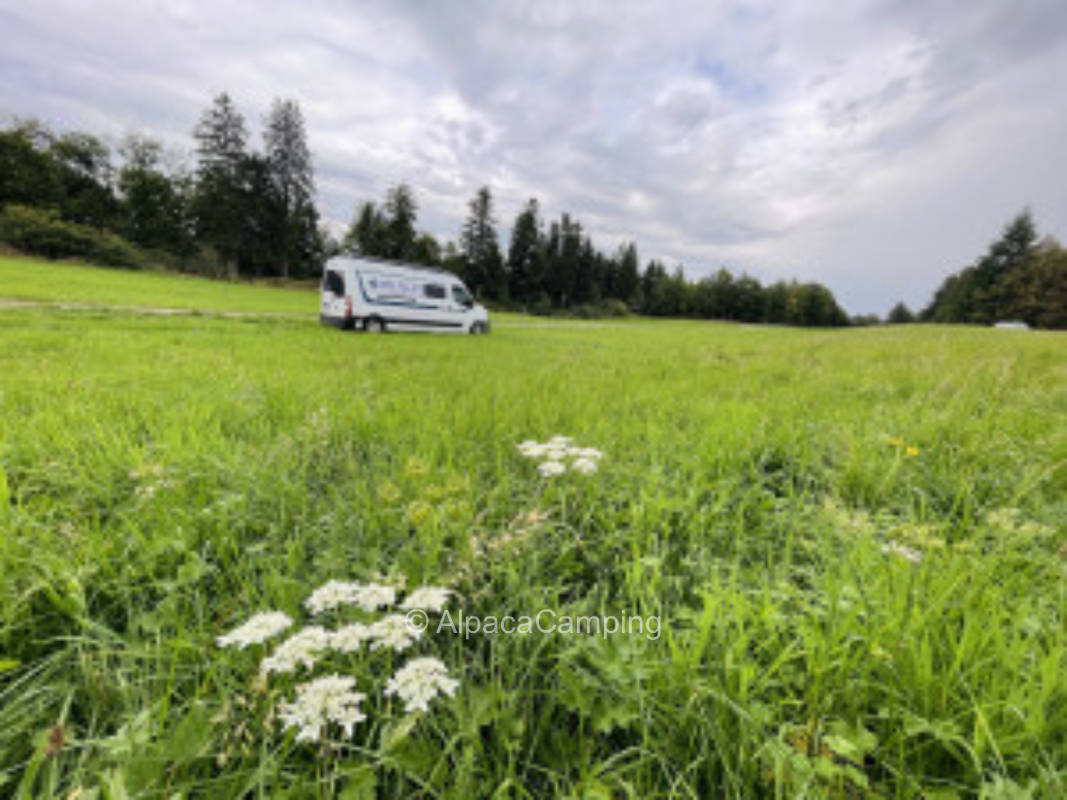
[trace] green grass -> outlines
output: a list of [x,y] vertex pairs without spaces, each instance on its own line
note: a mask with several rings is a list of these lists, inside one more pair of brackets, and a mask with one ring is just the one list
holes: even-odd
[[284,289],[245,282],[212,281],[176,273],[124,270],[0,255],[0,298],[59,303],[78,303],[108,306],[143,306],[227,312],[296,313],[318,314],[318,293],[306,287]]
[[[1067,654],[1064,617],[1067,544],[1067,349],[1063,335],[925,326],[835,331],[811,331],[683,322],[500,328],[488,337],[344,334],[316,323],[314,294],[34,263],[53,272],[20,279],[11,259],[1,262],[0,295],[127,305],[179,305],[182,301],[152,294],[153,280],[205,308],[248,311],[307,310],[308,320],[180,318],[33,308],[0,313],[0,796],[286,797],[1061,797],[1067,794]],[[461,687],[412,719],[380,690],[403,657],[379,652],[327,657],[313,672],[261,682],[254,677],[264,648],[218,649],[213,640],[260,610],[276,608],[307,621],[301,602],[326,579],[400,578],[410,584],[449,583],[459,592],[452,614],[630,614],[662,618],[661,636],[425,635],[412,652],[442,658]],[[333,749],[296,743],[272,715],[303,677],[334,671],[357,676],[367,718]],[[542,479],[515,444],[565,433],[606,453],[598,474]],[[882,551],[892,541],[923,553],[919,564]],[[86,296],[49,295],[51,284],[86,287]]]

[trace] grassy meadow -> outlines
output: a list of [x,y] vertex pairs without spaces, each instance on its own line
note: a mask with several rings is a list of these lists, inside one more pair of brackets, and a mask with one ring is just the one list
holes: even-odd
[[[692,322],[500,325],[487,337],[344,333],[317,325],[315,293],[0,258],[0,298],[307,314],[306,318],[226,318],[32,307],[0,309],[0,796],[86,798],[389,797],[466,798],[1055,798],[1067,796],[1067,343],[1062,334],[923,326],[813,331]],[[215,639],[262,610],[283,610],[301,626],[311,620],[304,598],[329,579],[451,586],[453,615],[654,615],[662,621],[659,635],[473,634],[427,631],[409,653],[440,657],[460,686],[413,715],[381,690],[405,656],[382,650],[326,654],[314,669],[262,679],[256,671],[273,644],[221,649]],[[366,715],[348,738],[334,728],[327,743],[303,744],[279,724],[277,709],[304,679],[331,672],[356,676]],[[543,477],[515,445],[560,434],[605,452],[596,474]],[[346,609],[314,620],[331,628],[360,616]]]
[[279,288],[245,282],[210,281],[199,277],[172,272],[129,271],[89,265],[46,261],[33,258],[0,255],[0,295],[2,299],[64,304],[166,308],[211,312],[246,312],[312,314],[318,312],[318,295],[312,291]]

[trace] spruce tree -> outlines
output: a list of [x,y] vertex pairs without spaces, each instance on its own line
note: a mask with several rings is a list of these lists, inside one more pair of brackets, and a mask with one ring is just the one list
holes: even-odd
[[629,304],[635,301],[640,281],[638,256],[635,244],[631,242],[623,248],[620,255],[618,275],[614,287],[614,296]]
[[512,231],[507,262],[507,274],[510,298],[521,303],[530,303],[536,301],[540,292],[540,286],[544,270],[544,253],[538,204],[536,199],[531,198],[524,209],[517,216]]
[[410,260],[414,257],[417,234],[415,226],[417,215],[417,206],[412,189],[404,182],[387,191],[385,203],[385,223],[384,230],[385,236],[384,257],[400,260]]
[[491,192],[489,186],[482,186],[469,203],[469,214],[461,233],[460,245],[466,261],[465,276],[471,289],[480,295],[493,299],[500,299],[506,296],[507,289],[502,258],[498,245]]
[[304,274],[310,273],[318,235],[318,217],[313,204],[314,186],[311,156],[307,141],[303,117],[296,101],[275,99],[267,119],[264,134],[265,154],[269,177],[280,214],[277,224],[278,255],[281,277],[288,277],[295,271]]
[[214,247],[223,262],[235,268],[242,236],[241,229],[244,216],[242,205],[244,198],[241,181],[246,153],[247,134],[244,119],[227,93],[223,92],[215,98],[211,107],[203,113],[194,131],[198,161],[194,212],[198,239]]
[[891,309],[887,317],[887,322],[891,324],[905,324],[915,322],[915,316],[904,302],[900,301]]

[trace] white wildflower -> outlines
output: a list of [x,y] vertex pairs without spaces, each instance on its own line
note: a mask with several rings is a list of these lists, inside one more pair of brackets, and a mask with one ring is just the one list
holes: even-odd
[[361,623],[355,623],[339,628],[330,635],[330,645],[332,649],[345,653],[355,652],[361,648],[364,642],[370,641],[373,637],[369,626]]
[[296,742],[318,742],[331,722],[338,724],[344,732],[346,737],[351,737],[355,725],[367,717],[360,711],[360,704],[367,695],[353,691],[356,683],[355,678],[333,674],[297,686],[295,702],[283,702],[279,704],[279,718],[285,728],[298,728]]
[[360,587],[355,603],[368,612],[393,605],[396,599],[396,589],[391,586],[381,584],[371,583]]
[[597,462],[594,459],[583,456],[574,460],[571,466],[572,469],[585,475],[589,475],[595,473],[598,468]]
[[416,627],[410,624],[406,616],[397,614],[390,614],[368,626],[371,638],[370,650],[376,650],[383,647],[390,648],[397,652],[403,651],[421,637],[422,631]]
[[305,602],[307,609],[314,614],[333,609],[343,605],[355,604],[361,584],[330,580],[312,593]]
[[517,448],[522,455],[529,458],[539,458],[543,456],[546,446],[533,440],[527,440],[520,443]]
[[420,609],[431,611],[440,611],[447,603],[452,592],[449,588],[430,586],[422,586],[412,591],[403,602],[400,607],[405,610]]
[[538,466],[538,472],[545,477],[550,477],[562,474],[565,470],[564,464],[557,460],[550,460],[542,463]]
[[392,587],[374,583],[364,584],[331,580],[313,592],[305,602],[305,606],[314,614],[333,609],[343,605],[357,605],[366,611],[373,611],[382,607],[391,605],[395,602],[396,590]]
[[262,674],[294,672],[299,664],[303,664],[306,668],[311,669],[323,651],[328,650],[331,645],[331,634],[320,626],[310,626],[301,630],[280,644],[271,655],[262,660],[260,670]]
[[888,544],[883,546],[881,550],[882,554],[890,554],[897,555],[913,563],[918,563],[922,561],[922,553],[919,551],[893,541]]
[[421,657],[410,660],[389,680],[384,692],[385,696],[398,696],[404,703],[406,712],[428,711],[428,702],[439,694],[453,696],[460,682],[449,677],[446,666],[436,657]]
[[556,435],[543,444],[528,440],[521,442],[517,447],[524,456],[541,459],[538,470],[543,477],[552,477],[563,474],[568,468],[585,475],[590,475],[598,471],[600,461],[603,457],[603,452],[595,448],[575,445],[571,437]]
[[218,637],[217,642],[219,647],[235,646],[239,649],[243,649],[248,645],[261,643],[291,626],[293,621],[283,612],[272,611],[258,613],[254,615],[246,622],[228,633]]

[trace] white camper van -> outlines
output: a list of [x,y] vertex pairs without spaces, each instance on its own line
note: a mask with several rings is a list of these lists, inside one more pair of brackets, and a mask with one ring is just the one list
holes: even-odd
[[341,256],[329,259],[324,268],[320,319],[322,323],[348,329],[355,328],[371,332],[396,331],[447,331],[478,334],[489,333],[488,311],[475,301],[463,283],[453,274],[443,270],[362,256],[356,257]]

